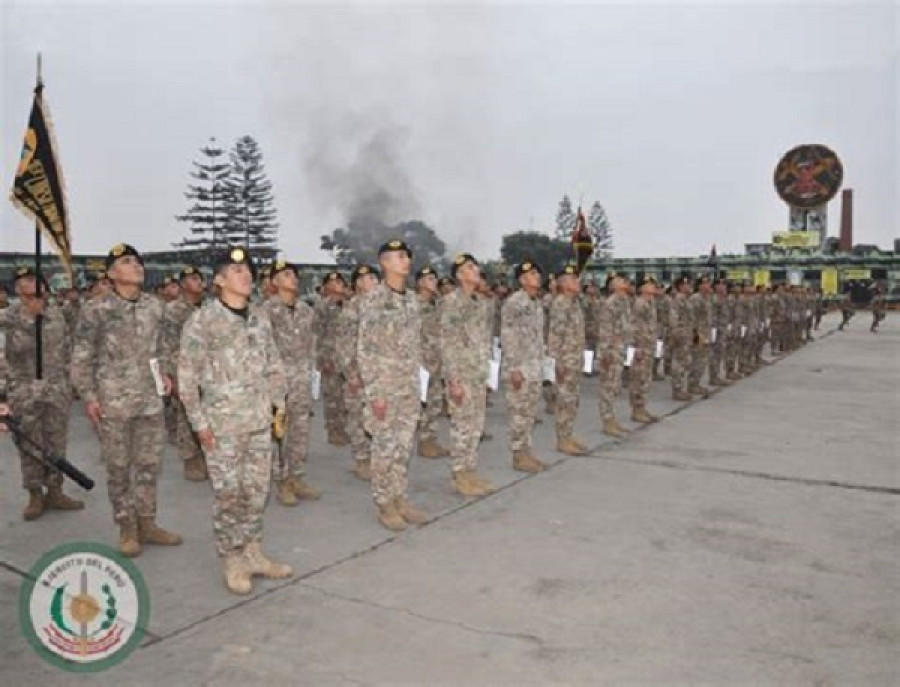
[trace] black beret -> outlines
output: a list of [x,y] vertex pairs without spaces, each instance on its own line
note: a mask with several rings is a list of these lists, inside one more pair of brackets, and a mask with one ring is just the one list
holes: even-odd
[[295,264],[284,260],[274,260],[267,269],[269,276],[273,277],[279,272],[287,270],[292,270],[295,275],[299,277],[299,270]]
[[407,253],[408,257],[412,259],[412,252],[408,245],[403,240],[395,239],[384,243],[379,247],[378,254],[379,257],[384,254],[390,252],[398,252],[402,251]]
[[322,281],[323,285],[333,281],[342,281],[346,286],[346,280],[342,273],[335,271],[333,271],[326,274]]
[[253,272],[254,268],[247,250],[242,247],[231,247],[219,252],[215,259],[213,264],[214,272],[218,273],[227,266],[241,264],[246,264]]
[[107,269],[119,258],[126,256],[135,256],[143,266],[143,261],[137,250],[131,245],[123,243],[118,243],[111,248],[106,256],[105,263]]
[[573,276],[578,277],[578,273],[576,265],[566,264],[556,275],[557,278],[560,278],[568,276]]
[[460,267],[467,263],[471,263],[480,268],[480,265],[477,259],[469,253],[461,253],[456,256],[451,267],[451,276],[455,278]]
[[426,265],[417,271],[415,277],[416,281],[424,277],[431,275],[437,277],[437,274],[434,269],[430,266]]
[[438,280],[438,284],[439,288],[446,286],[451,286],[456,287],[456,281],[451,277],[444,277]]
[[369,274],[373,275],[378,278],[380,278],[378,270],[371,266],[366,264],[360,264],[355,267],[351,273],[351,284],[355,286],[358,280],[362,277]]
[[526,260],[516,266],[514,272],[515,277],[518,278],[523,274],[529,273],[535,271],[542,275],[544,274],[539,264],[530,260]]
[[181,271],[178,276],[179,281],[181,281],[192,275],[198,275],[202,278],[203,276],[197,268],[191,265],[186,265]]

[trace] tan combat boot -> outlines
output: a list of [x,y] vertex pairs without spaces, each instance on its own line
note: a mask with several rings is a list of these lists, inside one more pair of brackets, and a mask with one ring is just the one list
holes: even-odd
[[61,486],[49,486],[44,504],[47,509],[66,511],[80,510],[84,508],[83,501],[73,499],[63,493]]
[[158,526],[154,517],[145,517],[143,516],[138,518],[138,530],[141,543],[164,546],[173,546],[182,544],[182,537],[176,533],[170,532]]
[[651,414],[647,411],[645,407],[641,406],[641,407],[634,408],[631,417],[632,421],[644,424],[649,424],[658,421],[658,417]]
[[407,499],[400,497],[395,502],[395,508],[399,515],[408,523],[416,525],[424,525],[430,521],[426,513],[412,504]]
[[384,505],[376,505],[377,511],[377,519],[387,529],[393,531],[402,531],[406,529],[406,522],[396,508],[394,502],[390,502]]
[[370,460],[356,460],[352,473],[359,479],[366,482],[371,482],[371,464]]
[[28,490],[29,496],[28,502],[23,512],[23,518],[27,521],[32,521],[38,518],[43,514],[45,504],[44,499],[43,488],[33,488]]
[[120,523],[120,536],[119,549],[122,554],[127,557],[137,557],[141,552],[141,547],[138,536],[138,527],[136,522],[132,520],[126,522]]
[[683,391],[674,391],[672,395],[672,399],[676,401],[691,401],[693,396]]
[[481,477],[475,470],[468,473],[469,482],[481,491],[482,495],[486,496],[494,493],[498,490],[491,483]]
[[449,456],[449,452],[434,439],[426,439],[418,441],[418,447],[417,452],[419,457],[426,458],[441,458]]
[[709,389],[706,387],[698,385],[693,387],[689,388],[689,393],[699,395],[703,398],[708,398],[709,394]]
[[194,481],[198,482],[207,480],[208,475],[205,462],[203,457],[198,456],[184,460],[184,478],[189,481]]
[[300,476],[294,476],[287,480],[290,488],[297,498],[316,501],[320,499],[322,495],[320,491],[314,488],[310,485]]
[[556,451],[571,456],[584,456],[587,452],[583,446],[570,437],[560,437],[557,442]]
[[298,500],[296,495],[287,480],[280,480],[275,482],[276,497],[279,503],[284,506],[293,507],[298,505]]
[[238,595],[248,595],[252,590],[251,576],[245,559],[241,554],[233,554],[223,559],[223,569],[226,587],[231,592]]
[[625,430],[619,425],[615,419],[611,417],[603,420],[603,425],[602,430],[604,434],[617,438],[622,438],[626,436]]
[[341,447],[346,446],[350,443],[349,437],[343,429],[339,429],[328,432],[328,442],[332,445]]
[[534,457],[526,450],[515,451],[513,455],[513,466],[514,470],[533,474],[539,473],[545,470],[546,466],[540,461]]
[[470,478],[471,473],[463,470],[453,472],[452,477],[453,487],[457,493],[465,497],[478,497],[484,495],[481,489]]
[[267,579],[285,579],[293,576],[293,570],[291,566],[281,563],[276,563],[263,554],[260,542],[253,542],[246,545],[244,552],[244,558],[247,565],[247,569],[251,575],[261,576]]

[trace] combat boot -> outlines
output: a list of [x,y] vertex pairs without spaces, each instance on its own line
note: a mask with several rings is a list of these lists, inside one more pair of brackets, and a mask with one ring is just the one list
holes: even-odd
[[464,471],[457,471],[452,474],[452,479],[454,490],[459,494],[466,497],[478,497],[484,495],[478,487],[470,478],[471,473]]
[[387,529],[393,531],[402,531],[406,529],[406,522],[396,508],[394,502],[390,502],[384,505],[376,505],[377,509],[377,520]]
[[539,473],[545,470],[546,466],[540,461],[531,455],[529,451],[525,450],[515,451],[513,455],[513,466],[514,470],[533,474]]
[[154,517],[138,517],[138,529],[141,543],[164,546],[173,546],[182,544],[182,537],[176,533],[170,532],[158,526]]
[[708,398],[709,394],[709,389],[706,387],[698,385],[690,388],[688,393],[702,396],[704,398]]
[[665,380],[665,376],[657,372],[654,372],[652,376],[652,381],[663,381]]
[[617,438],[622,438],[626,436],[626,431],[618,423],[614,418],[608,418],[603,420],[603,425],[602,430],[604,434]]
[[355,461],[355,465],[352,471],[353,474],[359,479],[366,482],[371,482],[371,464],[370,460],[366,459],[364,460],[359,460]]
[[29,494],[29,500],[23,512],[23,516],[24,520],[29,521],[35,520],[43,514],[45,505],[43,490],[42,488],[34,488],[28,490]]
[[238,595],[248,595],[252,590],[252,585],[250,572],[247,568],[247,563],[244,557],[239,554],[233,554],[223,559],[223,569],[226,587],[231,592]]
[[248,572],[252,575],[262,576],[267,579],[285,579],[293,576],[293,570],[291,566],[283,563],[276,563],[263,554],[260,542],[253,542],[246,545],[244,552],[244,558]]
[[418,525],[424,525],[430,521],[426,513],[412,504],[407,499],[400,497],[395,502],[395,508],[399,515],[408,523]]
[[85,502],[71,498],[63,493],[61,486],[51,486],[47,488],[47,493],[44,504],[47,509],[66,511],[82,510]]
[[719,378],[715,378],[709,381],[711,386],[723,387],[730,386],[729,382],[723,379]]
[[204,481],[208,478],[208,474],[204,457],[198,456],[184,460],[184,478],[189,481],[193,481],[197,482]]
[[279,503],[284,506],[291,507],[298,505],[298,500],[297,496],[291,487],[288,480],[277,480],[275,484],[276,497]]
[[350,442],[349,437],[343,429],[339,429],[328,432],[328,443],[335,446],[347,446]]
[[138,527],[135,521],[130,520],[120,524],[120,534],[119,549],[122,554],[127,557],[137,557],[141,552],[141,546],[138,537]]
[[486,496],[494,493],[498,490],[491,483],[481,477],[475,470],[468,472],[468,478],[471,483],[483,493],[481,494]]
[[582,456],[586,454],[585,448],[569,436],[558,438],[556,447],[556,451],[571,456]]
[[419,457],[426,458],[441,458],[449,456],[449,452],[444,448],[434,439],[426,439],[418,441],[418,448],[417,452]]
[[672,395],[672,399],[678,401],[692,401],[692,396],[688,393],[678,390],[680,391],[674,391]]
[[294,476],[287,480],[290,490],[294,493],[297,498],[316,501],[320,499],[322,495],[320,491],[314,488],[305,481],[302,476]]
[[641,407],[634,408],[632,413],[631,420],[643,424],[650,424],[658,421],[658,417],[649,413],[644,406],[639,406]]

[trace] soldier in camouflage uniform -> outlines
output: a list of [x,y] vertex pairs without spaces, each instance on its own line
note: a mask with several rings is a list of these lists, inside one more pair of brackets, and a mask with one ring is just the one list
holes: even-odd
[[[57,455],[65,456],[71,395],[68,373],[71,349],[71,333],[61,308],[48,302],[46,281],[40,298],[36,295],[37,277],[30,267],[23,267],[16,270],[14,284],[19,301],[11,306],[0,310],[0,330],[5,336],[5,358],[7,362],[7,397],[12,413],[19,418],[23,432],[31,441]],[[46,465],[20,448],[20,457],[23,485],[30,497],[23,513],[24,520],[35,520],[47,509],[70,511],[82,509],[84,504],[65,495],[62,490],[63,476],[59,471]],[[43,315],[42,334],[41,379],[36,378],[37,353],[35,339],[35,323],[37,314]]]
[[579,456],[588,454],[588,447],[573,435],[579,404],[580,386],[584,365],[584,354],[586,342],[584,312],[579,296],[579,276],[574,265],[567,265],[556,275],[557,294],[551,302],[549,316],[548,355],[555,360],[556,384],[556,394],[555,412],[557,443],[556,450],[567,455]]
[[438,285],[441,296],[446,295],[452,292],[456,289],[456,284],[454,280],[450,277],[443,277],[439,280]]
[[632,311],[632,344],[635,348],[634,358],[632,362],[629,379],[630,400],[632,408],[632,421],[645,424],[657,421],[658,417],[648,412],[646,406],[652,373],[655,348],[659,330],[656,318],[656,281],[651,277],[647,277],[642,280]]
[[66,291],[64,302],[62,306],[62,310],[70,332],[74,332],[76,326],[81,304],[80,294],[77,287],[72,287]]
[[602,431],[609,436],[623,437],[628,433],[618,422],[615,416],[615,401],[622,387],[622,376],[626,345],[630,343],[631,331],[629,312],[628,281],[623,276],[614,274],[607,277],[606,291],[608,295],[598,313],[598,330],[597,347],[599,390],[599,412],[602,423]]
[[714,285],[714,293],[711,298],[711,322],[709,356],[709,381],[710,385],[722,387],[730,385],[723,371],[728,336],[729,314],[727,284],[722,278],[716,278]]
[[672,399],[678,401],[689,401],[692,397],[688,390],[688,384],[691,365],[691,353],[695,323],[695,319],[692,307],[688,299],[691,293],[691,285],[689,277],[683,276],[675,281],[673,285],[674,297],[671,303],[669,314],[669,329],[671,344],[672,363],[671,368],[671,382],[673,394]]
[[429,380],[426,403],[420,418],[418,430],[418,456],[425,458],[441,458],[450,455],[448,451],[437,442],[437,423],[443,408],[443,386],[440,367],[440,322],[437,301],[437,277],[431,266],[424,266],[416,274],[415,279],[421,325],[421,349],[424,367],[429,374]]
[[180,274],[179,279],[181,287],[180,297],[165,306],[163,326],[163,356],[165,372],[176,382],[169,402],[174,414],[175,430],[175,441],[178,452],[183,462],[185,479],[192,481],[203,481],[207,479],[205,459],[198,440],[189,423],[183,405],[179,399],[176,372],[181,334],[184,324],[193,313],[202,306],[205,292],[204,276],[193,266],[186,266]]
[[360,307],[363,297],[379,284],[380,278],[376,269],[369,265],[361,264],[355,267],[351,274],[351,285],[355,294],[344,306],[338,320],[337,361],[340,373],[344,381],[344,401],[347,413],[347,425],[349,430],[351,451],[354,462],[353,474],[361,480],[371,484],[371,440],[365,431],[363,414],[365,403],[365,393],[358,365],[357,348]]
[[422,362],[420,343],[421,326],[417,296],[405,287],[413,254],[403,241],[391,240],[379,248],[379,262],[385,280],[362,298],[357,343],[358,366],[365,391],[364,427],[372,438],[371,455],[372,489],[379,522],[388,529],[395,531],[405,529],[407,523],[422,524],[428,521],[428,516],[408,501],[408,463],[420,412],[420,369]]
[[[655,296],[653,300],[656,312],[657,330],[657,340],[665,342],[668,338],[668,332],[669,310],[671,304],[671,300],[665,290],[656,285],[654,289]],[[664,343],[662,356],[656,357],[655,352],[652,367],[652,381],[662,381],[665,379],[664,372],[659,371],[663,362],[667,347]]]
[[728,296],[726,301],[727,323],[725,331],[725,380],[731,382],[739,379],[738,366],[741,342],[740,333],[740,327],[738,319],[738,301],[740,297],[740,285],[731,283],[728,287]]
[[695,292],[689,297],[694,319],[694,328],[688,393],[701,395],[705,398],[708,394],[708,388],[702,386],[701,382],[709,367],[709,347],[712,324],[711,301],[711,289],[708,277],[701,277],[697,279]]
[[870,333],[877,333],[880,322],[886,317],[886,301],[884,289],[880,286],[876,286],[874,292],[870,305],[872,313],[872,322],[870,328]]
[[[120,551],[128,557],[140,554],[141,544],[176,545],[182,541],[180,536],[162,529],[156,524],[157,484],[165,435],[162,401],[152,372],[151,361],[155,359],[164,369],[163,332],[163,305],[157,298],[140,292],[144,279],[143,263],[137,251],[127,244],[116,244],[106,256],[106,270],[114,286],[109,293],[94,298],[83,306],[75,333],[71,367],[72,383],[85,404],[87,414],[99,434],[103,459],[108,472],[108,489],[114,520],[120,527]],[[171,378],[162,374],[165,393],[171,390]]]
[[[544,318],[544,338],[543,340],[545,351],[548,344],[550,319],[549,314],[550,306],[558,291],[557,287],[555,274],[551,273],[548,278],[545,285],[545,292],[541,297],[541,303],[543,308]],[[551,415],[555,414],[556,388],[556,384],[548,381],[542,381],[543,386],[542,392],[545,403],[545,413]],[[539,415],[535,418],[537,423],[541,423],[542,419]]]
[[285,434],[276,447],[273,469],[277,500],[284,506],[296,506],[299,499],[318,500],[322,494],[305,481],[305,467],[309,446],[309,417],[312,404],[312,374],[314,367],[316,346],[313,324],[314,310],[300,299],[300,275],[297,266],[283,260],[275,260],[270,267],[270,280],[277,293],[265,301],[263,306],[271,324],[274,338],[283,366],[287,387],[285,407]]
[[538,410],[538,401],[541,393],[542,371],[545,350],[543,342],[544,322],[543,308],[539,296],[541,281],[541,267],[532,261],[525,261],[515,267],[515,277],[520,286],[519,290],[508,298],[502,308],[501,319],[502,375],[507,399],[510,447],[513,453],[513,468],[523,472],[535,473],[544,470],[546,466],[534,456],[532,445],[532,430]]
[[770,347],[773,355],[785,352],[785,343],[784,339],[786,324],[786,304],[782,284],[774,284],[773,289],[770,311],[771,324],[770,331],[771,342]]
[[486,389],[491,347],[489,342],[491,330],[486,314],[489,302],[478,296],[476,290],[481,277],[479,264],[473,256],[466,253],[455,257],[451,272],[460,287],[441,299],[438,312],[440,367],[444,380],[450,418],[452,442],[451,478],[454,490],[464,496],[482,496],[495,492],[494,487],[477,473],[479,441],[483,432],[486,408]]
[[[596,319],[598,306],[597,307],[598,296],[596,283],[591,281],[583,286],[583,292],[582,301],[585,336],[585,343],[586,349],[596,353],[597,337],[597,323]],[[587,373],[587,376],[594,376],[593,369]]]
[[739,329],[740,343],[740,350],[739,375],[748,377],[755,369],[753,362],[753,351],[755,347],[754,339],[756,334],[756,323],[754,302],[755,291],[751,285],[745,285],[741,291],[736,310],[736,325]]
[[321,374],[321,389],[323,400],[328,442],[336,446],[346,446],[351,441],[345,430],[346,410],[343,400],[343,380],[336,368],[335,360],[338,331],[337,323],[346,295],[347,284],[343,275],[338,272],[330,272],[324,278],[322,288],[322,297],[315,305],[315,331],[317,343],[317,367]]
[[222,560],[226,587],[234,594],[250,594],[253,574],[275,579],[288,578],[292,573],[290,566],[274,562],[264,555],[261,547],[264,531],[263,515],[272,472],[272,425],[282,426],[285,415],[286,379],[270,321],[265,306],[250,302],[254,281],[248,254],[242,248],[232,248],[216,257],[213,280],[218,289],[219,296],[193,314],[184,327],[178,361],[178,376],[184,408],[205,452],[213,494],[213,529],[217,554]]

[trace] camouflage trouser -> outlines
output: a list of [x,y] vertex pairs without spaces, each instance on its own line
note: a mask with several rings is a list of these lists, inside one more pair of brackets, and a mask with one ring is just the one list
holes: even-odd
[[652,347],[648,350],[640,350],[636,353],[629,372],[629,398],[632,409],[645,408],[651,380],[653,366]]
[[408,463],[421,408],[417,390],[409,390],[404,394],[393,393],[385,395],[388,405],[387,414],[384,421],[378,420],[372,411],[370,402],[364,405],[364,427],[371,436],[371,466],[373,499],[377,505],[382,506],[398,498],[405,498],[408,491]]
[[473,471],[477,468],[478,450],[479,442],[484,428],[486,407],[486,386],[482,383],[459,382],[464,396],[458,405],[451,397],[447,398],[451,429],[451,469],[454,473],[461,471]]
[[214,493],[213,510],[213,529],[217,554],[222,557],[241,552],[248,543],[262,542],[263,536],[263,516],[270,483],[272,448],[271,429],[267,427],[261,431],[232,435],[216,434],[214,450],[206,452],[209,479]]
[[[40,401],[27,401],[11,397],[10,402],[12,411],[21,421],[22,430],[26,437],[48,451],[60,456],[65,456],[67,444],[67,429],[69,413],[68,403],[64,409],[52,404]],[[46,465],[31,455],[37,451],[33,447],[24,446],[25,452],[21,447],[19,451],[23,488],[28,489],[36,489],[45,486],[62,486],[63,476],[59,471]]]
[[617,347],[614,349],[602,347],[598,349],[599,409],[601,420],[607,420],[614,417],[615,400],[622,388],[622,378],[624,359],[624,352]]
[[741,372],[746,372],[750,370],[752,366],[754,345],[754,335],[748,330],[740,340],[739,368]]
[[664,373],[667,377],[672,374],[673,346],[673,341],[671,337],[667,336],[664,342],[663,358],[664,362]]
[[176,444],[179,455],[183,460],[198,458],[203,457],[203,452],[196,435],[189,423],[183,404],[178,399],[172,398],[171,402],[175,417],[176,429]]
[[511,380],[508,378],[503,381],[508,410],[508,421],[510,448],[514,453],[523,450],[530,450],[532,445],[532,431],[537,412],[538,401],[541,395],[542,381],[523,381],[519,390],[514,389]]
[[164,409],[164,415],[166,435],[170,443],[175,443],[177,439],[177,425],[175,404],[177,401],[170,396],[165,398]]
[[737,371],[737,364],[739,353],[740,343],[738,338],[733,334],[729,334],[724,342],[725,348],[724,356],[725,364],[725,371],[726,375],[734,375]]
[[[562,369],[562,379],[557,378],[556,389],[555,414],[556,432],[558,440],[572,435],[575,421],[579,407],[580,395],[580,384],[583,368],[579,366],[573,366]],[[561,368],[557,362],[557,371]]]
[[327,374],[322,371],[321,378],[321,389],[324,407],[325,424],[328,433],[330,434],[345,430],[346,412],[343,399],[343,385],[342,376],[338,373]]
[[371,442],[363,426],[363,409],[365,401],[364,393],[361,382],[355,391],[350,388],[349,382],[344,383],[344,400],[347,416],[347,429],[349,434],[352,458],[356,461],[362,461],[371,459]]
[[443,384],[438,369],[432,374],[430,374],[426,399],[426,404],[421,414],[418,427],[419,441],[436,440],[436,425],[443,409]]
[[165,440],[165,428],[162,413],[122,418],[106,416],[100,422],[100,440],[102,456],[107,469],[109,497],[112,505],[114,522],[120,524],[134,520],[135,515],[141,517],[155,517],[157,501],[157,481],[161,466],[162,451]]
[[689,377],[689,389],[698,387],[701,383],[705,372],[707,371],[709,364],[709,345],[704,343],[694,343],[691,349],[691,363]]
[[554,383],[542,383],[542,395],[546,405],[548,408],[552,408],[557,399],[557,385]]
[[715,343],[710,344],[709,349],[708,368],[709,378],[710,382],[721,379],[723,375],[722,370],[726,344],[724,338],[724,334],[717,333],[717,338]]
[[[312,402],[310,396],[306,394],[288,394],[286,401],[286,429],[284,438],[280,442],[280,447],[276,441],[276,460],[273,467],[274,478],[279,481],[294,477],[302,477],[305,473],[305,465],[308,453],[309,439],[309,413]],[[305,384],[304,389],[309,387]]]
[[686,393],[688,388],[688,380],[691,364],[691,346],[685,339],[684,341],[673,339],[672,344],[670,348],[672,356],[671,377],[671,384],[673,393],[679,392]]

